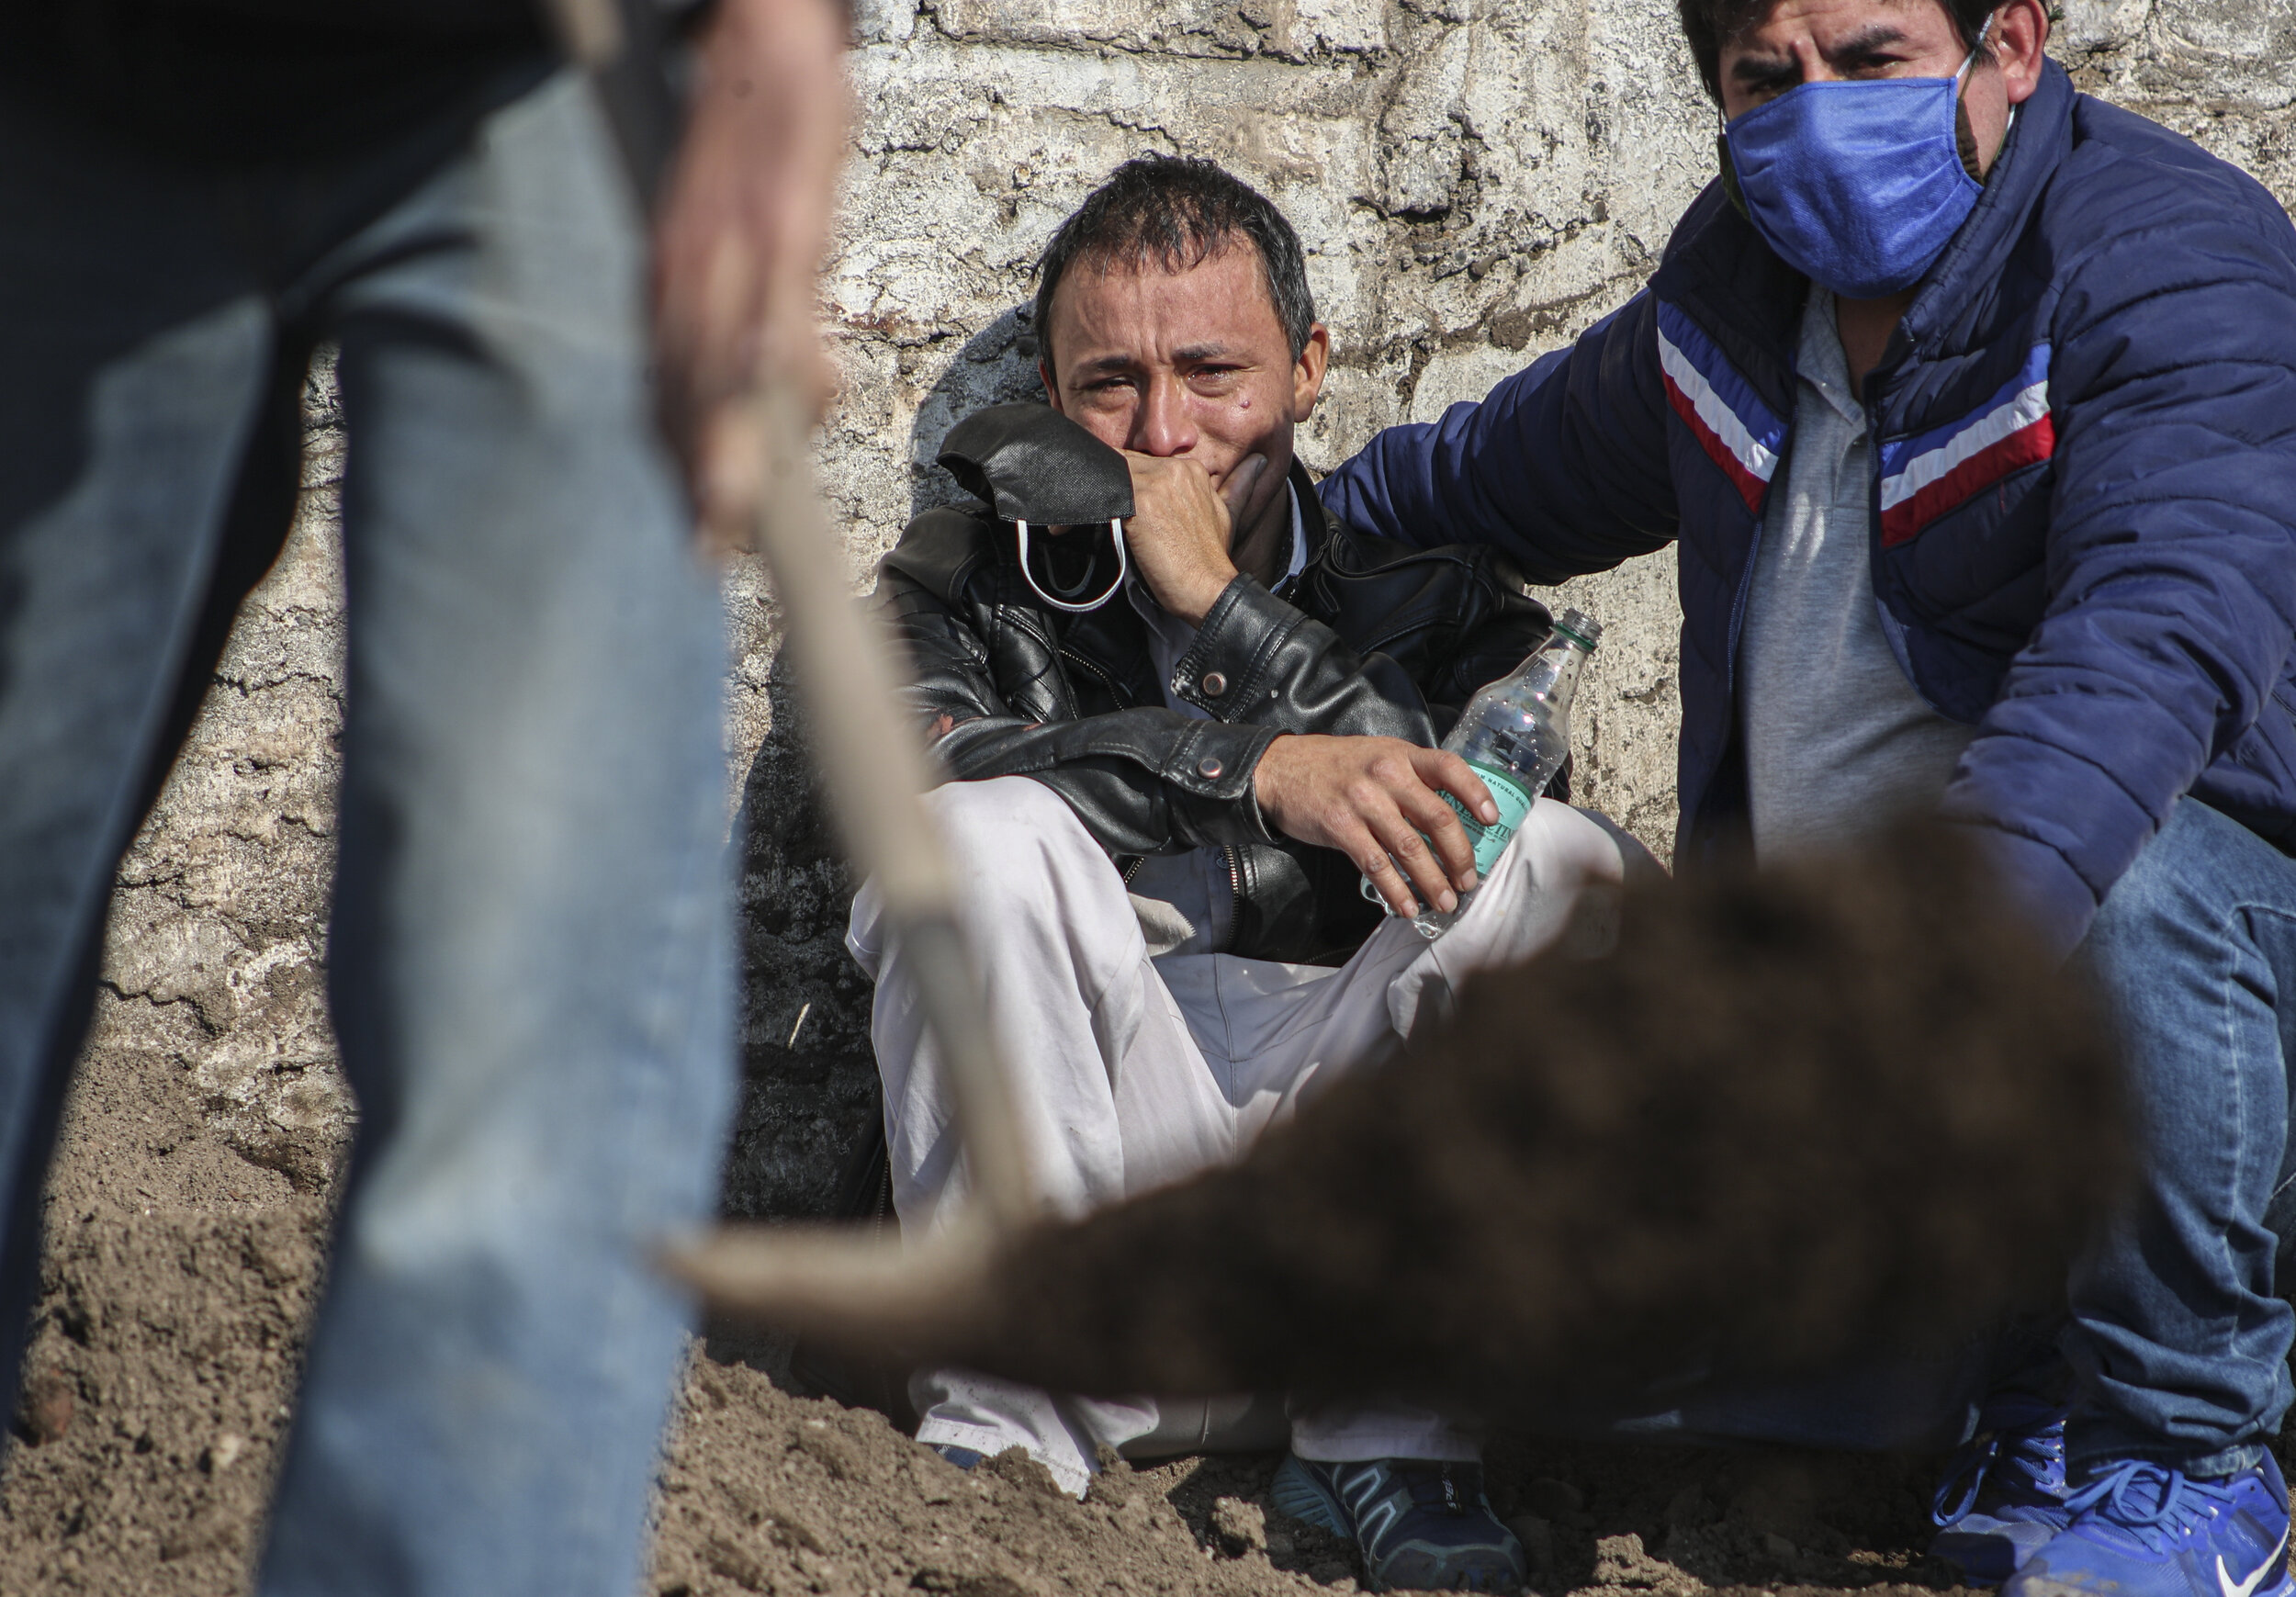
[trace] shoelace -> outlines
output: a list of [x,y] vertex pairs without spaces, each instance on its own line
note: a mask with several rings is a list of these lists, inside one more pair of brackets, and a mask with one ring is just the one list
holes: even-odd
[[[2130,1459],[2113,1468],[2068,1497],[2066,1508],[2077,1516],[2093,1510],[2116,1526],[2130,1533],[2152,1551],[2159,1551],[2234,1503],[2230,1488],[2189,1477],[2179,1471],[2143,1459]],[[2135,1490],[2140,1482],[2154,1501],[2149,1508]]]
[[2063,1414],[2043,1414],[2032,1425],[2013,1429],[2006,1426],[1975,1436],[1955,1452],[1932,1501],[1932,1523],[1940,1528],[1950,1528],[1973,1512],[1984,1485],[1997,1465],[2006,1458],[2025,1464],[2031,1475],[2046,1476],[2054,1470],[2061,1480],[2064,1457],[2063,1433],[2054,1425]]

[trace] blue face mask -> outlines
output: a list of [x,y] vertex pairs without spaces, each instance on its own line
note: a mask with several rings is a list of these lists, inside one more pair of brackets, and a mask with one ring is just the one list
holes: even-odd
[[1787,264],[1843,298],[1868,298],[1897,293],[1917,282],[1944,249],[1982,191],[1964,163],[1960,140],[1959,88],[1970,60],[1953,77],[1806,82],[1738,117],[1723,131],[1723,160],[1741,208],[1765,241]]

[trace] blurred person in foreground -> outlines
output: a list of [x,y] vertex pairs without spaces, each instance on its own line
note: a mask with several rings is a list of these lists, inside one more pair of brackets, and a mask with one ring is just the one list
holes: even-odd
[[657,411],[721,524],[743,513],[719,489],[756,475],[727,454],[721,403],[764,371],[818,388],[813,290],[843,137],[842,21],[824,0],[726,0],[698,17],[698,76],[658,231],[652,290],[660,391],[649,391],[646,231],[589,85],[555,59],[535,13],[516,1],[55,0],[0,11],[0,1170],[10,1197],[0,1292],[0,1367],[14,1380],[39,1261],[41,1187],[69,1074],[89,1019],[112,877],[201,703],[239,602],[280,549],[297,500],[302,392],[315,347],[333,341],[347,431],[348,684],[330,974],[333,1018],[361,1117],[259,1585],[264,1593],[625,1594],[639,1580],[646,1495],[682,1334],[681,1303],[647,1265],[652,1243],[708,1216],[732,1088],[718,591]]
[[[1496,545],[1548,583],[1678,544],[1683,612],[1680,869],[1749,847],[1764,859],[1852,838],[1901,810],[1929,810],[1969,829],[2057,952],[2092,973],[2120,1022],[2150,1164],[2139,1202],[2070,1278],[2063,1331],[1999,1361],[1972,1424],[1937,1391],[1935,1440],[1975,1430],[1937,1499],[1941,1554],[2021,1597],[2285,1597],[2289,1509],[2270,1445],[2290,1403],[2291,1311],[2274,1270],[2292,1218],[2289,1062],[2296,1036],[2296,230],[2254,180],[2149,121],[2084,96],[2044,54],[2051,13],[2037,0],[1679,0],[1693,54],[1721,120],[1721,173],[1683,216],[1648,288],[1575,341],[1434,423],[1390,429],[1321,486],[1332,511],[1390,538]],[[1871,1382],[1787,1409],[1753,1402],[1706,1430],[1876,1445],[1856,1412],[1888,1396]],[[1676,1404],[1645,1428],[1694,1431]],[[1879,1407],[1917,1411],[1912,1385]]]
[[[1478,686],[1509,673],[1549,637],[1549,618],[1493,550],[1414,549],[1323,512],[1293,442],[1316,405],[1329,354],[1294,229],[1265,197],[1210,162],[1147,156],[1120,166],[1054,234],[1039,265],[1039,371],[1055,410],[1032,424],[1096,455],[1120,449],[1131,489],[1130,576],[1078,582],[1076,603],[1053,603],[1019,558],[1015,528],[983,503],[929,510],[883,562],[875,601],[909,649],[914,709],[953,779],[929,797],[951,843],[966,928],[980,961],[1048,1209],[1075,1216],[1234,1159],[1321,1085],[1393,1052],[1468,973],[1615,924],[1579,914],[1654,863],[1635,841],[1589,813],[1537,797],[1510,849],[1439,943],[1359,893],[1367,872],[1395,911],[1454,907],[1476,882],[1473,852],[1452,803],[1492,822],[1497,807],[1465,760],[1434,747]],[[1483,1495],[1479,1436],[1429,1410],[1379,1403],[1311,1407],[1234,1445],[1290,1444],[1277,1503],[1358,1543],[1374,1585],[1513,1590],[1525,1576],[1523,1551]],[[923,1439],[962,1465],[1019,1445],[1081,1494],[1102,1445],[1148,1456],[1221,1445],[1202,1406],[1058,1394],[961,1369],[929,1369],[911,1381]],[[857,897],[848,946],[878,984],[872,1034],[884,1080],[893,1198],[906,1236],[920,1235],[958,1212],[971,1184],[952,1137],[952,1088],[872,888]]]

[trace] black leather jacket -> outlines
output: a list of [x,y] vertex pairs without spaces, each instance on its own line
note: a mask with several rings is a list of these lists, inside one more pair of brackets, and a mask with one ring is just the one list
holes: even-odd
[[1322,512],[1308,474],[1295,464],[1292,478],[1311,548],[1303,570],[1271,592],[1246,576],[1232,581],[1207,614],[1170,687],[1214,718],[1199,721],[1169,707],[1150,659],[1145,624],[1123,594],[1086,615],[1063,614],[1041,602],[1021,579],[1012,530],[980,504],[922,513],[881,564],[872,602],[908,648],[915,671],[909,700],[928,728],[948,724],[934,748],[950,776],[962,781],[1025,773],[1057,791],[1128,876],[1139,857],[1210,845],[1225,849],[1235,895],[1226,952],[1303,963],[1344,961],[1383,913],[1360,895],[1357,867],[1344,855],[1271,833],[1254,796],[1254,768],[1278,734],[1382,735],[1435,746],[1476,688],[1511,671],[1548,636],[1550,617],[1496,550],[1454,545],[1424,549],[1363,533]]

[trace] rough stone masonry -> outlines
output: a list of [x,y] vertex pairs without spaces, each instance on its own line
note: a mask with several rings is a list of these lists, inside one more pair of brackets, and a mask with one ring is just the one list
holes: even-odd
[[[1332,467],[1385,423],[1429,418],[1565,341],[1627,298],[1653,267],[1673,219],[1713,171],[1712,123],[1664,0],[860,0],[852,74],[860,107],[843,221],[824,293],[845,384],[826,434],[822,467],[858,590],[910,514],[955,492],[929,463],[946,427],[975,405],[1035,394],[1029,265],[1056,223],[1120,159],[1149,150],[1214,156],[1267,189],[1299,225],[1336,354],[1324,403],[1301,444],[1311,467]],[[144,1590],[229,1591],[249,1542],[332,1174],[353,1110],[335,1074],[321,979],[343,687],[343,614],[333,498],[343,437],[324,380],[313,384],[306,506],[282,565],[249,602],[183,761],[120,873],[96,1028],[52,1187],[44,1318],[32,1361],[42,1402],[0,1486],[0,1567],[11,1590],[76,1584],[133,1567]],[[749,565],[727,581],[729,810],[742,816],[746,1102],[726,1165],[726,1208],[743,1215],[817,1211],[869,1100],[865,988],[839,943],[851,885],[801,759],[770,583]],[[2167,121],[2296,200],[2296,0],[2065,0],[2053,46],[2087,88]],[[1676,626],[1670,557],[1570,584],[1566,596],[1608,624],[1575,728],[1581,793],[1664,853],[1671,835]],[[221,1270],[248,1277],[195,1313],[162,1290]]]
[[[1675,218],[1714,173],[1714,125],[1668,0],[861,0],[854,76],[861,109],[844,223],[827,288],[847,386],[827,438],[826,486],[845,526],[857,587],[912,513],[956,494],[930,461],[947,427],[983,403],[1039,395],[1028,304],[1032,260],[1060,219],[1120,160],[1149,150],[1214,157],[1262,186],[1295,221],[1335,354],[1324,399],[1300,446],[1311,467],[1335,467],[1380,426],[1434,417],[1572,337],[1630,296],[1655,266]],[[737,662],[728,724],[752,834],[742,890],[751,959],[744,1030],[750,1085],[728,1172],[727,1206],[748,1215],[804,1210],[824,1199],[871,1080],[863,989],[838,948],[849,885],[809,805],[773,667],[777,636],[769,590],[751,569],[729,591]],[[2077,0],[2060,9],[2054,50],[2089,88],[2169,122],[2296,200],[2296,0]],[[1667,855],[1672,837],[1677,613],[1671,553],[1571,584],[1561,593],[1608,626],[1575,719],[1580,794]]]

